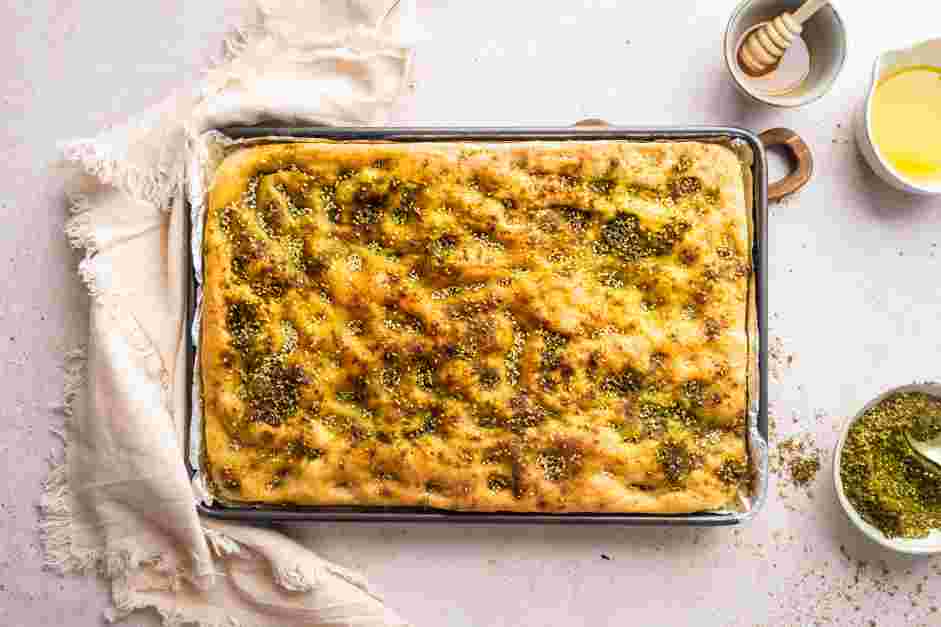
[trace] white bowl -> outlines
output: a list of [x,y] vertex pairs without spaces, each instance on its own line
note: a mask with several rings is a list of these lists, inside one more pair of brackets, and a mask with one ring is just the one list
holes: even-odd
[[811,56],[811,64],[809,72],[799,86],[782,93],[766,93],[756,88],[741,68],[737,59],[739,46],[745,33],[758,24],[769,21],[784,12],[793,12],[803,4],[803,0],[742,0],[731,16],[726,29],[723,45],[725,62],[734,84],[741,93],[757,101],[776,107],[787,108],[803,106],[816,101],[829,91],[843,68],[847,52],[847,34],[842,20],[833,5],[826,5],[804,24],[801,36],[807,46]]
[[923,65],[941,67],[941,38],[922,42],[907,48],[886,52],[879,56],[874,63],[867,96],[857,109],[854,126],[857,145],[861,153],[874,172],[884,181],[896,189],[913,194],[930,195],[941,194],[941,183],[930,183],[914,181],[906,177],[884,159],[875,145],[871,127],[871,112],[872,100],[875,89],[881,79],[902,68]]
[[849,501],[844,491],[840,470],[840,461],[843,448],[850,428],[856,420],[872,407],[890,395],[900,392],[918,391],[941,398],[941,383],[926,383],[900,386],[887,391],[865,405],[844,427],[834,451],[833,464],[834,483],[839,502],[851,522],[868,538],[886,548],[899,553],[911,555],[929,555],[941,553],[941,530],[934,530],[927,537],[914,539],[902,538],[889,538],[862,518]]

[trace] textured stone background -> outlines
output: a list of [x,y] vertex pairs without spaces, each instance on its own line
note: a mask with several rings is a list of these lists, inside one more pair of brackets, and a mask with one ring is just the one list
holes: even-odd
[[[733,0],[616,3],[612,1],[419,1],[421,19],[431,37],[418,50],[415,88],[396,117],[403,123],[566,124],[594,115],[629,125],[703,123],[734,124],[757,130],[785,124],[804,134],[817,158],[817,176],[807,191],[771,210],[771,329],[778,342],[772,404],[779,434],[804,432],[826,452],[822,470],[807,495],[776,476],[772,501],[757,521],[739,530],[576,528],[467,528],[317,525],[303,531],[323,554],[366,573],[394,606],[418,625],[495,626],[697,624],[709,625],[908,624],[941,625],[941,559],[903,560],[884,553],[851,530],[835,503],[828,455],[843,419],[888,385],[940,377],[941,322],[941,200],[913,200],[879,184],[857,156],[850,130],[852,110],[863,96],[873,58],[880,50],[940,34],[934,2],[841,3],[850,36],[850,58],[832,94],[805,109],[779,112],[740,100],[725,74],[719,45]],[[7,475],[0,488],[0,625],[99,625],[107,591],[95,580],[64,579],[42,571],[34,513],[49,456],[59,445],[48,431],[61,395],[61,353],[83,341],[88,300],[73,273],[77,259],[60,232],[66,215],[60,174],[53,167],[56,141],[117,123],[197,76],[234,19],[231,2],[12,0],[0,8],[0,160],[6,190],[1,196],[0,273],[5,290],[0,302],[0,453]],[[154,617],[141,616],[129,624],[154,624]]]

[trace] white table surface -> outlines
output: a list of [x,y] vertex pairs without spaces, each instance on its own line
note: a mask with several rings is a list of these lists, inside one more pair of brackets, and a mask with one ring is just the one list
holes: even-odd
[[[736,94],[724,71],[720,43],[733,0],[663,0],[659,2],[478,0],[471,3],[419,0],[421,20],[431,37],[418,48],[415,89],[396,116],[401,123],[524,124],[564,125],[589,116],[632,125],[706,123],[740,125],[757,131],[783,124],[805,136],[816,156],[817,174],[805,192],[770,211],[770,329],[795,361],[772,388],[772,405],[780,433],[808,431],[828,451],[844,418],[889,385],[941,377],[941,200],[918,200],[893,192],[876,180],[857,155],[850,130],[852,110],[864,93],[871,63],[880,50],[941,34],[941,9],[927,0],[839,3],[849,31],[850,58],[833,92],[804,110],[778,111],[747,103]],[[304,532],[324,555],[365,572],[393,605],[418,626],[741,625],[904,625],[941,625],[941,559],[896,559],[851,530],[835,503],[828,457],[810,494],[774,495],[758,520],[740,529],[523,528],[315,525]],[[72,272],[78,256],[69,250],[61,231],[65,216],[61,175],[52,169],[56,141],[119,122],[198,74],[233,18],[225,3],[10,0],[0,11],[1,166],[5,185],[0,204],[4,296],[0,300],[1,455],[7,475],[0,485],[0,626],[99,625],[107,594],[100,582],[42,572],[35,511],[48,458],[58,445],[48,432],[61,391],[60,355],[82,341],[87,322],[87,299]],[[155,624],[145,615],[128,623]]]

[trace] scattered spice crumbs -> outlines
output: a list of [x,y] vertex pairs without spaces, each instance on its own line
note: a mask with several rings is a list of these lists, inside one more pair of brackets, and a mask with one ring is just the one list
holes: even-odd
[[[767,625],[895,625],[900,624],[924,626],[937,624],[936,611],[932,609],[938,605],[938,593],[931,590],[934,578],[926,573],[922,579],[911,568],[902,570],[902,565],[881,560],[875,562],[854,558],[844,544],[839,546],[840,559],[835,565],[828,561],[814,563],[811,556],[820,548],[805,544],[804,552],[810,565],[801,570],[793,588],[770,596],[778,601],[778,612],[770,611],[778,620]],[[887,604],[886,599],[897,599],[906,603],[900,607],[897,603]]]
[[787,437],[771,448],[769,458],[769,469],[777,478],[777,492],[785,507],[793,512],[801,509],[791,498],[802,492],[807,498],[813,498],[812,489],[821,466],[821,451],[810,433],[805,434]]
[[781,381],[788,370],[792,367],[794,360],[794,355],[786,352],[783,341],[779,336],[773,336],[769,342],[769,373],[773,382],[777,383]]
[[772,455],[771,469],[784,478],[789,478],[791,484],[797,487],[806,488],[814,481],[821,465],[821,452],[809,434],[801,436],[791,436],[781,441]]

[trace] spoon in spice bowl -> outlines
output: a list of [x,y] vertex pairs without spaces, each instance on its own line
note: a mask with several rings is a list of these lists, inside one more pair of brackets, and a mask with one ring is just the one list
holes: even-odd
[[941,416],[922,417],[916,426],[916,430],[906,430],[904,436],[908,445],[912,450],[913,456],[917,459],[931,471],[941,473]]

